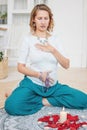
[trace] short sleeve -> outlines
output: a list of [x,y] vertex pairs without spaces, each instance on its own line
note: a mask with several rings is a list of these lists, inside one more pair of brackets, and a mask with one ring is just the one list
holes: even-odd
[[23,42],[20,49],[19,48],[19,52],[18,63],[21,63],[26,64],[29,52],[29,41],[27,37],[26,36],[23,40]]

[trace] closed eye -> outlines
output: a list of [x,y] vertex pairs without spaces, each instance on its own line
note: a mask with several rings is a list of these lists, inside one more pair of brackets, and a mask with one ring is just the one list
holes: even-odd
[[47,17],[43,17],[45,18],[39,17],[38,20],[43,20],[41,19],[48,20],[50,18]]

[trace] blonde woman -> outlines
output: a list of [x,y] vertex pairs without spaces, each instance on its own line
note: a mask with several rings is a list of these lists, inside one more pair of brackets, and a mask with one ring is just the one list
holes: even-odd
[[[59,38],[51,34],[52,31],[54,26],[53,15],[50,8],[47,5],[43,4],[39,4],[34,7],[31,13],[30,22],[30,24],[31,34],[24,37],[23,43],[20,50],[20,54],[18,62],[18,71],[23,74],[24,74],[24,78],[19,84],[19,85],[12,93],[7,99],[5,103],[5,109],[9,114],[14,115],[27,115],[35,113],[40,110],[43,106],[56,106],[61,107],[66,106],[64,107],[69,108],[82,109],[87,108],[87,94],[84,93],[76,89],[74,89],[66,85],[61,84],[58,82],[57,75],[58,64],[60,64],[63,68],[68,69],[69,67],[70,62],[68,58],[66,57],[59,41]],[[28,60],[29,62],[28,66],[27,64]]]

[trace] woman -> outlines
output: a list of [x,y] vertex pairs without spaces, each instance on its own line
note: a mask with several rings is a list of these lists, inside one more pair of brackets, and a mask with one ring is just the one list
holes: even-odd
[[[57,68],[59,63],[65,69],[69,68],[69,59],[64,56],[64,53],[60,44],[58,38],[51,34],[54,25],[52,12],[48,6],[43,4],[41,4],[35,6],[31,13],[30,22],[31,34],[27,36],[25,36],[22,47],[21,47],[19,59],[18,64],[18,71],[23,74],[25,75],[23,80],[19,83],[19,85],[12,93],[7,99],[5,103],[5,109],[9,114],[14,115],[27,115],[32,114],[36,112],[42,108],[44,106],[50,106],[50,105],[54,106],[63,107],[64,106],[68,108],[82,109],[87,108],[87,94],[84,93],[78,90],[72,88],[67,85],[65,85],[58,83],[57,78]],[[26,64],[29,59],[29,63],[28,65]]]

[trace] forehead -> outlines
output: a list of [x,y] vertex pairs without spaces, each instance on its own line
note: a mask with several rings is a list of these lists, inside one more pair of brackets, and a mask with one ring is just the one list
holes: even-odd
[[49,18],[49,14],[48,11],[44,10],[39,10],[36,12],[36,16],[40,17],[41,16],[48,16]]

